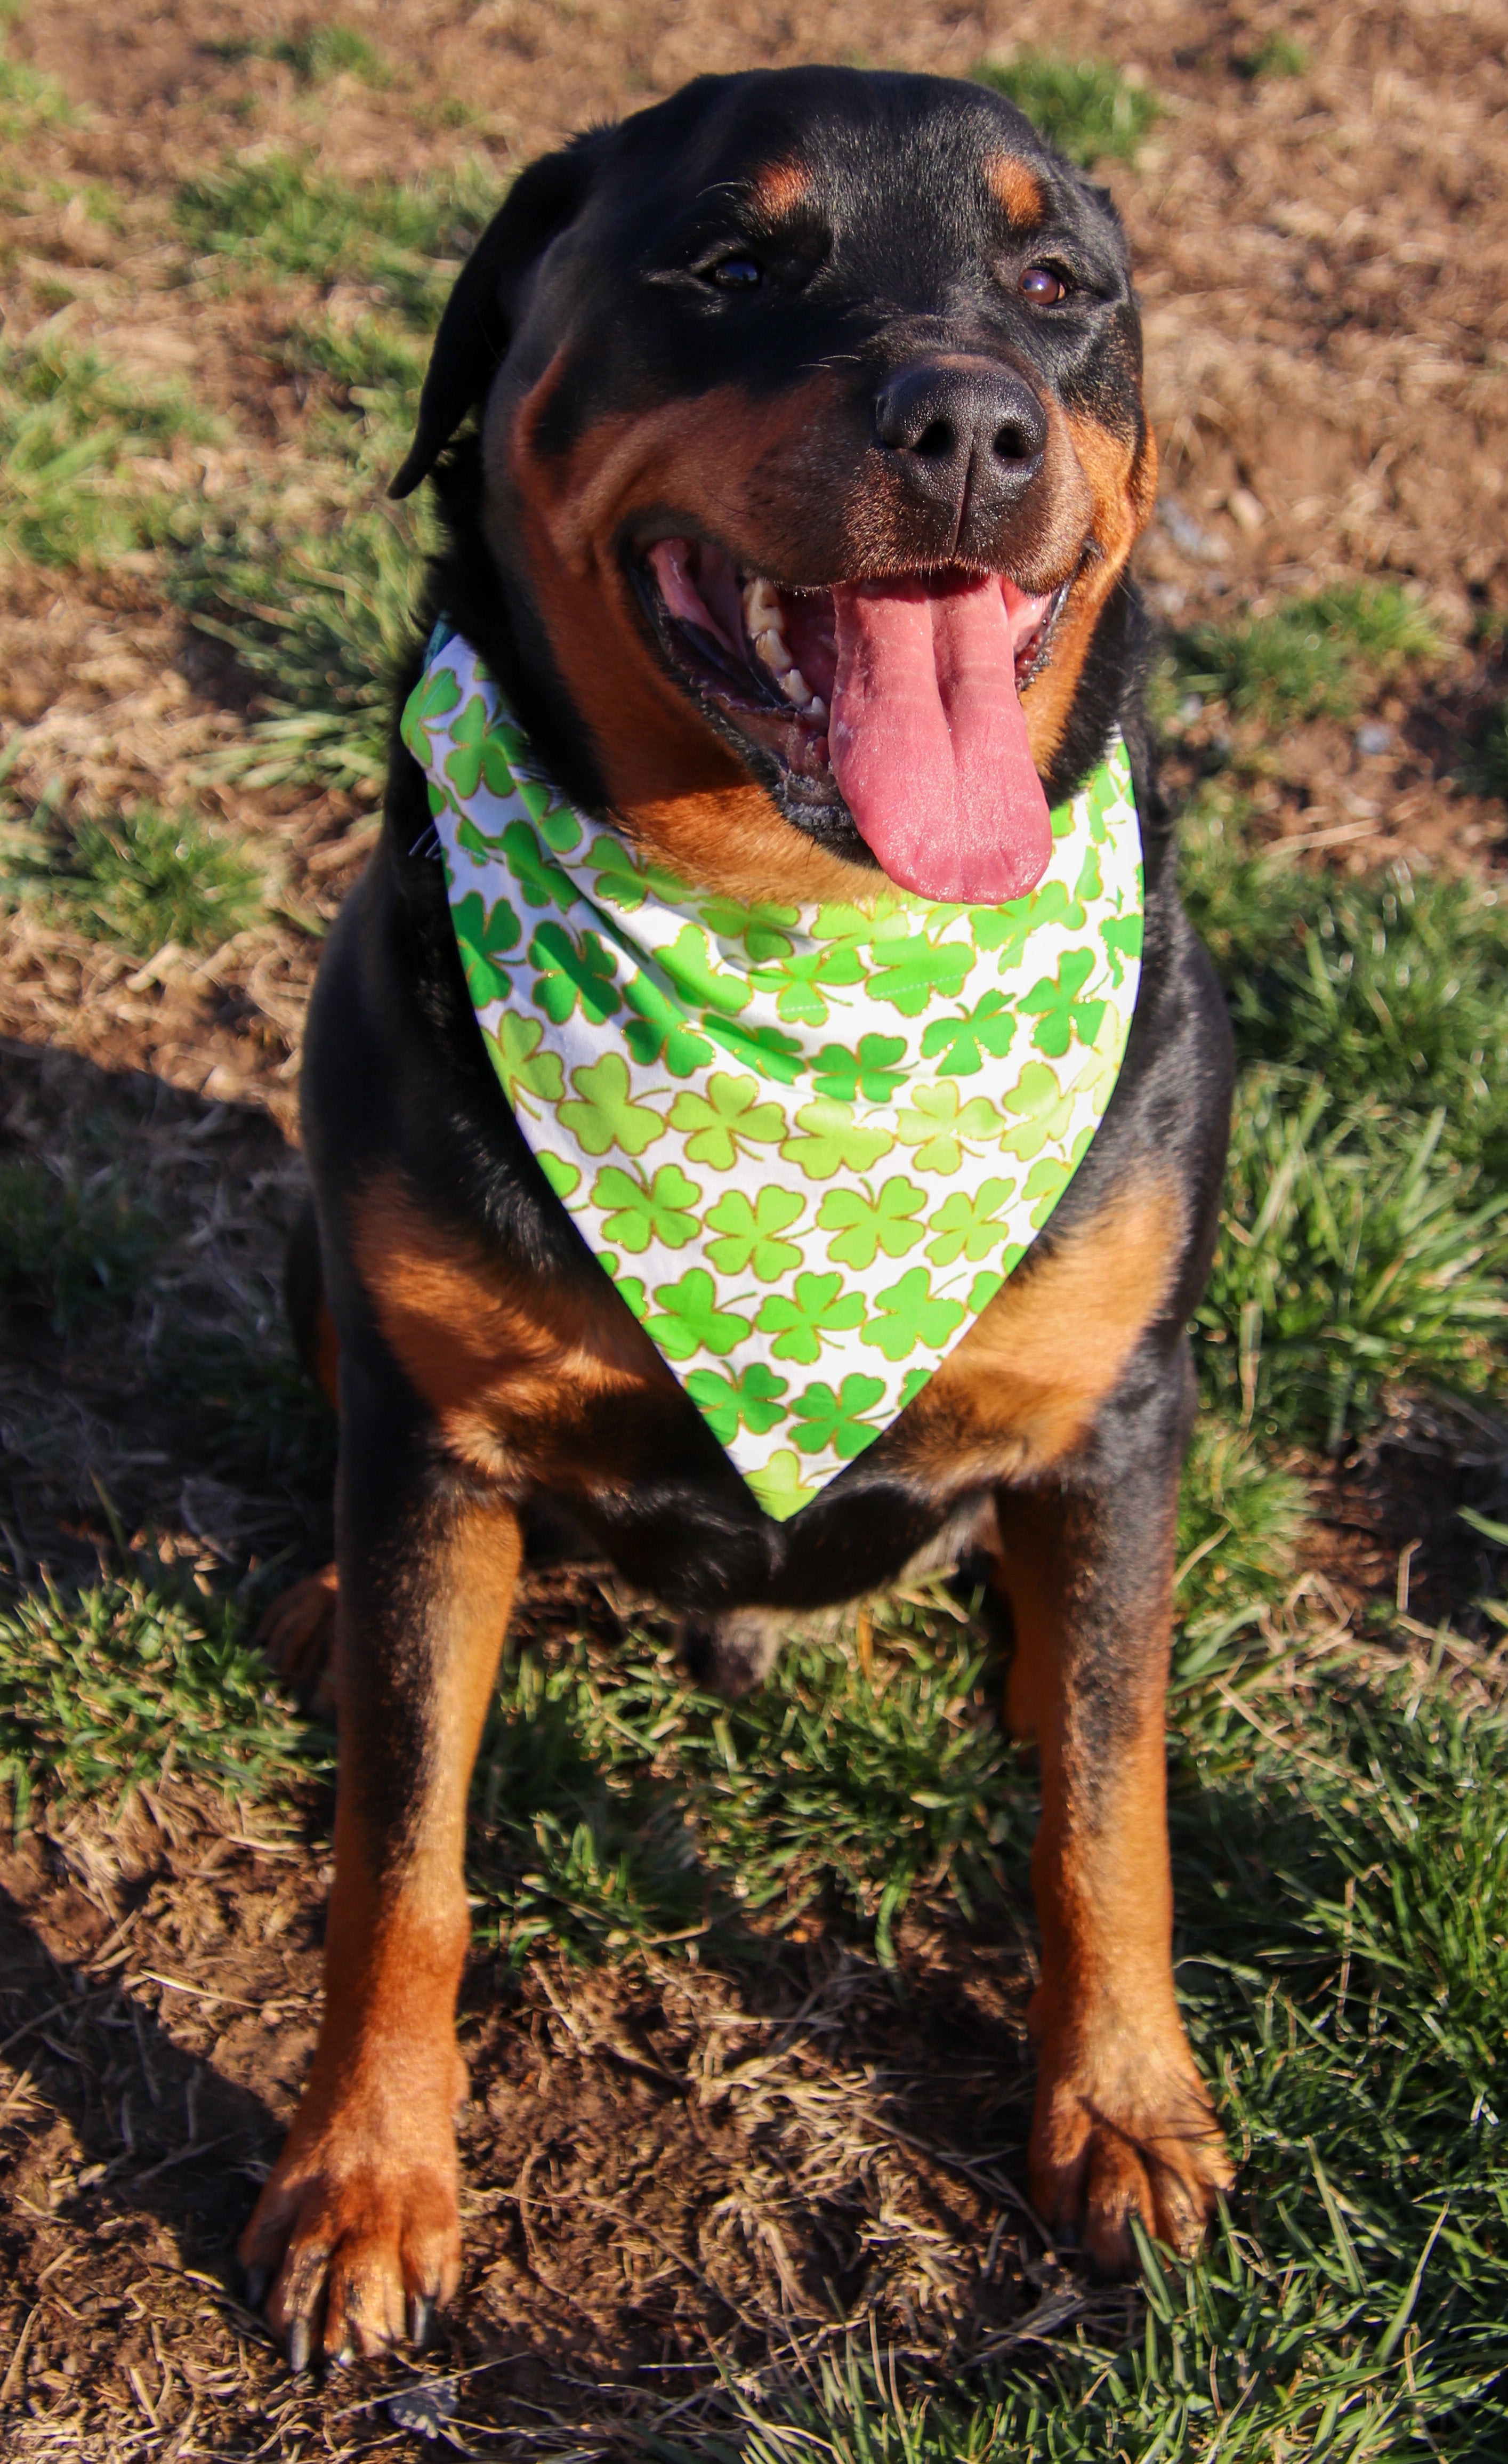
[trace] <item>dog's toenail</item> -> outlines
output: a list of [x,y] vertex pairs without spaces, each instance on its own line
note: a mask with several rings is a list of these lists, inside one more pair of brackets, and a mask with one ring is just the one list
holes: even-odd
[[265,2302],[270,2281],[270,2271],[263,2265],[250,2265],[244,2271],[244,2286],[247,2304],[253,2312],[260,2312]]
[[312,2345],[312,2335],[309,2321],[300,2318],[294,2321],[288,2332],[287,2354],[289,2370],[295,2375],[300,2375],[307,2370],[310,2365]]
[[408,2341],[417,2347],[423,2347],[427,2342],[433,2312],[433,2303],[428,2298],[413,2294],[408,2300]]

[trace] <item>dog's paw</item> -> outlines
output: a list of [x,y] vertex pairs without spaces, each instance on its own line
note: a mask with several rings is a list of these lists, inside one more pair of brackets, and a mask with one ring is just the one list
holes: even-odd
[[1170,2041],[1116,2039],[1111,2047],[1082,2046],[1075,2055],[1043,2045],[1029,2160],[1029,2183],[1034,2203],[1049,2230],[1074,2238],[1104,2273],[1123,2275],[1138,2263],[1131,2219],[1139,2215],[1147,2233],[1187,2257],[1199,2249],[1220,2190],[1230,2188],[1235,2173],[1207,2091],[1178,2030]]
[[255,1639],[277,1674],[319,1711],[328,1711],[333,1704],[330,1671],[338,1594],[338,1570],[333,1563],[292,1585],[272,1603],[258,1626]]
[[461,2250],[456,2154],[449,2115],[429,2110],[432,2099],[399,2101],[349,2096],[321,2118],[305,2105],[238,2246],[250,2299],[283,2340],[292,2370],[305,2369],[317,2349],[336,2363],[376,2354],[403,2340],[424,2344],[433,2311],[452,2296],[459,2280]]

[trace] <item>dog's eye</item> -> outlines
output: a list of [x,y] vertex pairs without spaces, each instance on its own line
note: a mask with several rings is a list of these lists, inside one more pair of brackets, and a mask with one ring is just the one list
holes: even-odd
[[736,253],[707,268],[705,278],[718,287],[729,290],[749,290],[758,286],[763,278],[763,269],[755,259],[746,253]]
[[1030,266],[1019,276],[1018,289],[1022,297],[1035,305],[1050,305],[1058,303],[1066,296],[1066,286],[1060,277],[1049,269],[1041,266]]

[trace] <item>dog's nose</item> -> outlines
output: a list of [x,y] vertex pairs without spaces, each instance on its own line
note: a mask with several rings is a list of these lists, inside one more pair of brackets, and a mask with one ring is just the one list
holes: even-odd
[[877,437],[904,473],[908,488],[930,504],[951,507],[961,517],[966,500],[971,520],[1005,511],[1026,492],[1041,469],[1047,438],[1047,418],[1038,396],[1023,378],[990,360],[956,358],[918,361],[897,370],[882,385],[875,401]]

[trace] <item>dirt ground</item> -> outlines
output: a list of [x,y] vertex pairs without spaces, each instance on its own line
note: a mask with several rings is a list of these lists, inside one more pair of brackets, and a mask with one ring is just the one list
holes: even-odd
[[[1508,9],[1481,0],[1311,10],[1146,0],[1135,5],[753,6],[753,0],[425,0],[342,7],[396,65],[385,90],[341,77],[311,98],[287,67],[234,50],[303,20],[209,0],[45,0],[12,29],[11,53],[60,80],[80,116],[33,138],[26,191],[0,220],[0,295],[8,341],[52,319],[145,377],[178,376],[226,417],[230,443],[188,448],[210,500],[246,470],[299,474],[315,396],[287,362],[288,284],[218,297],[189,283],[167,210],[177,182],[244,148],[307,150],[351,180],[485,161],[498,179],[583,122],[649,102],[700,70],[827,58],[960,73],[1018,44],[1104,54],[1143,74],[1167,107],[1136,166],[1102,165],[1134,242],[1165,486],[1140,565],[1161,615],[1178,625],[1366,570],[1417,583],[1453,648],[1426,693],[1382,697],[1383,752],[1330,720],[1293,730],[1257,788],[1263,828],[1308,862],[1466,867],[1496,882],[1508,857],[1504,808],[1457,778],[1463,727],[1502,687],[1508,557]],[[669,1953],[623,1971],[478,1966],[467,1991],[466,2292],[429,2366],[461,2371],[451,2445],[507,2427],[510,2454],[641,2453],[640,2434],[693,2435],[712,2345],[756,2376],[864,2277],[878,2331],[918,2355],[1006,2350],[1092,2315],[1113,2335],[1123,2304],[1045,2259],[1017,2207],[1031,2080],[1020,2030],[1030,1949],[920,1926],[904,1939],[899,1985],[822,1936],[720,1964]],[[129,560],[104,581],[0,571],[0,718],[23,790],[208,803],[273,851],[286,910],[201,964],[142,965],[23,913],[0,926],[0,1119],[8,1151],[42,1155],[102,1141],[144,1201],[185,1227],[119,1346],[70,1345],[38,1313],[11,1312],[0,1372],[6,1542],[19,1580],[88,1572],[120,1520],[216,1579],[266,1581],[269,1561],[314,1562],[326,1522],[327,1445],[277,1370],[210,1412],[186,1402],[173,1359],[226,1330],[274,1355],[279,1243],[297,1194],[295,1091],[300,1025],[318,944],[296,919],[332,915],[372,835],[359,798],[205,785],[202,764],[246,723],[248,680],[163,600],[149,562]],[[399,2365],[294,2387],[237,2295],[229,2250],[291,2108],[314,2033],[327,1801],[246,1818],[169,1780],[114,1828],[86,1809],[0,1855],[0,2424],[16,2457],[420,2455],[426,2441],[387,2412]],[[1325,1570],[1344,1604],[1385,1583],[1411,1539],[1449,1522],[1428,1434],[1337,1491]],[[610,1649],[614,1613],[591,1587],[532,1602],[543,1629],[585,1616]],[[1301,77],[1251,79],[1238,65],[1278,27],[1308,50]],[[1444,1607],[1452,1565],[1424,1558],[1415,1608]],[[88,183],[116,191],[120,228],[92,216]]]

